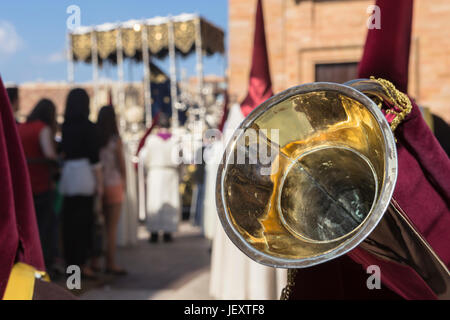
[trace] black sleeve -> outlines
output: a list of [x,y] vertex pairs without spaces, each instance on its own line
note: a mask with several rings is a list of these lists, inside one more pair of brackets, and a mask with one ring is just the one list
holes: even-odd
[[433,115],[434,132],[435,136],[442,147],[449,157],[450,157],[450,126],[441,118],[435,115]]
[[97,128],[93,123],[89,123],[89,130],[87,130],[86,143],[88,154],[87,154],[91,164],[96,164],[100,161],[99,156],[100,149],[99,142],[99,137],[98,133]]

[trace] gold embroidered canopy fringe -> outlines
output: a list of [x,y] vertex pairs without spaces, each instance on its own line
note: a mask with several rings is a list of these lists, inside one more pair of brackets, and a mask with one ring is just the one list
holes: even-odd
[[201,17],[191,14],[184,14],[168,18],[155,18],[142,21],[133,20],[122,23],[112,24],[105,24],[94,27],[82,27],[75,30],[69,34],[71,53],[73,61],[91,62],[93,49],[92,40],[93,32],[97,42],[97,46],[98,60],[99,64],[107,60],[113,63],[117,63],[117,40],[119,29],[121,33],[123,52],[124,57],[134,59],[138,61],[142,61],[142,32],[145,27],[148,39],[148,48],[150,55],[160,58],[164,58],[168,55],[169,47],[169,37],[168,35],[169,23],[173,22],[175,48],[178,54],[185,56],[189,55],[195,51],[196,32],[196,22],[199,21],[203,54],[210,55],[217,53],[224,53],[224,34],[223,30],[215,26]]

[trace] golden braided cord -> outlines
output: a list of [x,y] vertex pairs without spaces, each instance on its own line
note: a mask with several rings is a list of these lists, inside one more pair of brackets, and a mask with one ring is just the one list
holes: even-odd
[[387,113],[396,115],[394,119],[392,120],[391,125],[391,129],[393,132],[396,128],[405,118],[412,110],[412,105],[409,97],[405,94],[396,89],[394,85],[390,81],[380,78],[377,79],[371,75],[370,79],[375,81],[379,83],[383,88],[386,94],[391,100],[395,102],[397,108],[401,110],[400,112],[394,111],[396,110],[390,109],[386,110]]

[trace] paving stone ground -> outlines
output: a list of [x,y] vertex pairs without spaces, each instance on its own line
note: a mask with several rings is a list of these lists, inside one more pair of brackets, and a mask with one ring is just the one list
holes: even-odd
[[183,222],[180,226],[179,230],[174,236],[174,241],[170,243],[161,242],[154,244],[148,242],[148,234],[144,226],[140,226],[138,236],[139,240],[137,246],[118,249],[117,255],[118,264],[128,269],[128,275],[120,277],[110,276],[102,276],[100,280],[93,282],[85,282],[84,287],[78,294],[80,299],[92,300],[105,299],[136,300],[149,299],[156,300],[160,299],[175,300],[190,300],[211,299],[209,294],[210,258],[210,242],[202,237],[199,229],[191,226],[188,222]]

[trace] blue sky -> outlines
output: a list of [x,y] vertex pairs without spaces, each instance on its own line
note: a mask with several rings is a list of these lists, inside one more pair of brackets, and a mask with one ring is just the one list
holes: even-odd
[[[227,32],[228,16],[228,0],[222,0],[114,0],[45,0],[33,1],[18,0],[0,4],[0,74],[5,82],[21,83],[35,81],[62,81],[67,79],[67,68],[64,56],[67,15],[66,10],[69,5],[78,5],[81,10],[81,24],[86,26],[112,22],[125,21],[131,19],[142,19],[157,16],[177,15],[183,13],[198,13]],[[223,74],[226,62],[224,56],[216,55],[205,59],[205,74]],[[92,70],[87,64],[77,63],[75,69],[75,82],[89,81],[92,77]],[[140,80],[142,75],[142,68],[140,64],[125,65],[125,80]],[[193,75],[195,71],[195,57],[184,59],[178,58],[179,69],[184,68],[188,75]],[[106,67],[101,72],[100,77],[116,78],[116,69],[112,67]],[[157,64],[168,72],[168,61],[156,61]]]

